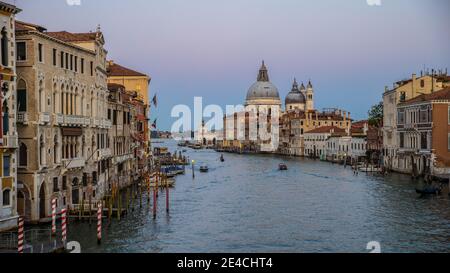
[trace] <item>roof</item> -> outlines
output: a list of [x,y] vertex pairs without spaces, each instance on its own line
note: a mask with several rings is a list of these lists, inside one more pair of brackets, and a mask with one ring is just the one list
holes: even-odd
[[65,31],[60,31],[58,32],[46,32],[47,35],[56,39],[66,42],[80,42],[91,41],[95,41],[97,37],[97,33],[91,33],[93,32],[87,33],[72,33]]
[[147,75],[125,67],[115,63],[111,61],[109,61],[107,70],[108,76],[117,76],[121,77],[126,76],[133,76],[146,77],[150,77]]
[[439,91],[428,94],[421,95],[405,102],[400,104],[400,106],[404,105],[408,105],[417,103],[430,101],[443,100],[450,100],[450,87]]
[[15,23],[15,27],[16,31],[36,31],[43,32],[47,30],[45,27],[39,25],[28,23],[22,21],[16,20]]
[[307,134],[311,134],[328,133],[346,133],[346,130],[339,128],[335,126],[322,126],[324,127],[320,127],[307,132],[305,133]]

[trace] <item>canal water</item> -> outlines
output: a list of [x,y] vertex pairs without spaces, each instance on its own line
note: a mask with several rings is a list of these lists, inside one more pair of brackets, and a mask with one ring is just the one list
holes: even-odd
[[[367,244],[372,241],[380,242],[382,252],[450,252],[450,200],[446,191],[442,196],[421,198],[414,192],[419,182],[413,182],[408,176],[396,175],[377,177],[361,173],[356,177],[350,168],[307,159],[281,157],[266,155],[247,155],[225,154],[226,162],[220,163],[219,154],[211,150],[188,150],[187,155],[196,161],[195,180],[189,168],[185,175],[176,177],[176,187],[170,191],[170,215],[165,212],[165,193],[159,195],[158,217],[154,220],[145,197],[142,210],[138,203],[133,212],[119,222],[115,220],[104,229],[103,244],[97,245],[95,224],[71,222],[68,227],[69,240],[81,242],[82,252],[157,253],[204,252],[258,252],[308,253],[351,252],[366,253]],[[155,145],[170,147],[171,151],[178,150],[175,141]],[[281,161],[287,163],[289,170],[285,172],[278,172],[278,165]],[[209,173],[200,173],[197,168],[206,163],[210,168]]]

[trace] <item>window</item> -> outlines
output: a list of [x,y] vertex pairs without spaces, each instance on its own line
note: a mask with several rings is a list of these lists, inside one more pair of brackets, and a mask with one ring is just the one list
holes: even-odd
[[60,59],[60,67],[63,68],[64,68],[64,58],[65,54],[62,50],[61,52]]
[[21,112],[27,112],[27,86],[24,80],[20,80],[18,83],[17,90],[17,95],[18,111]]
[[405,124],[405,116],[404,109],[400,109],[398,112],[398,124]]
[[404,143],[405,145],[404,140],[404,133],[400,133],[399,137],[400,135],[400,148],[404,148]]
[[65,67],[68,71],[69,67],[69,54],[67,53],[65,53]]
[[450,132],[448,135],[448,149],[450,152]]
[[27,167],[27,163],[28,159],[27,157],[28,155],[27,146],[23,143],[21,143],[19,150],[19,166],[23,167]]
[[405,102],[406,100],[406,93],[405,92],[401,92],[400,97],[400,102]]
[[421,80],[420,84],[421,88],[424,88],[425,86],[425,81],[423,80]]
[[74,57],[71,53],[70,55],[70,70],[73,70],[73,57]]
[[54,177],[53,180],[53,191],[54,193],[59,192],[59,187],[58,183],[59,183],[58,177]]
[[43,61],[43,45],[39,43],[38,46],[38,61],[42,63]]
[[67,190],[67,177],[65,176],[63,176],[62,186],[62,190]]
[[3,206],[10,206],[11,204],[11,190],[9,189],[5,189],[3,192]]
[[[450,106],[448,106],[448,124],[450,124]],[[430,118],[431,118],[431,117],[430,116]]]
[[57,66],[57,50],[55,49],[53,49],[53,65],[56,66]]
[[27,59],[26,44],[25,42],[17,42],[16,45],[17,57],[17,61],[25,61]]
[[429,135],[425,132],[422,132],[421,135],[421,149],[424,150],[428,149],[428,136],[426,135]]
[[90,72],[91,76],[94,76],[94,66],[92,60],[90,63]]
[[6,28],[3,28],[1,32],[1,54],[2,62],[1,62],[3,66],[9,66],[8,64],[9,60],[8,55],[9,57],[8,51],[9,53],[8,40],[8,34],[6,30]]
[[85,62],[84,58],[81,58],[81,73],[84,74],[84,62]]
[[4,177],[8,177],[11,176],[10,168],[11,164],[11,159],[10,155],[4,155],[3,158],[3,175]]
[[78,58],[76,55],[74,58],[74,66],[75,72],[78,72]]

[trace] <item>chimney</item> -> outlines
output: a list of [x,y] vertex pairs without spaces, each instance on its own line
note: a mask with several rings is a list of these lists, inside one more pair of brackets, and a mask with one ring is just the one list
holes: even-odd
[[344,120],[345,122],[347,119],[347,112],[345,111],[343,112]]

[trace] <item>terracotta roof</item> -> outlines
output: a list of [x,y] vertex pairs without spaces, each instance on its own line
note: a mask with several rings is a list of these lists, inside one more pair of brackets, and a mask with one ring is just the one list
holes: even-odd
[[352,124],[352,128],[356,129],[360,129],[365,127],[366,123],[368,126],[368,121],[366,120],[360,120],[362,121],[355,122]]
[[39,31],[41,32],[46,31],[46,28],[42,26],[34,24],[28,23],[22,21],[16,20],[15,23],[15,27],[16,31]]
[[343,129],[339,128],[335,126],[322,126],[324,127],[320,127],[307,132],[306,133],[306,134],[310,134],[327,133],[343,133],[347,132]]
[[445,89],[429,94],[425,94],[409,100],[405,102],[400,104],[401,105],[407,105],[422,102],[438,100],[450,100],[450,88],[445,88]]
[[144,74],[133,70],[122,66],[118,64],[110,62],[107,69],[108,76],[139,76],[148,77],[148,76]]
[[58,32],[46,32],[47,35],[56,39],[66,42],[76,42],[91,41],[96,40],[97,36],[97,33],[72,33],[65,31],[62,31]]

